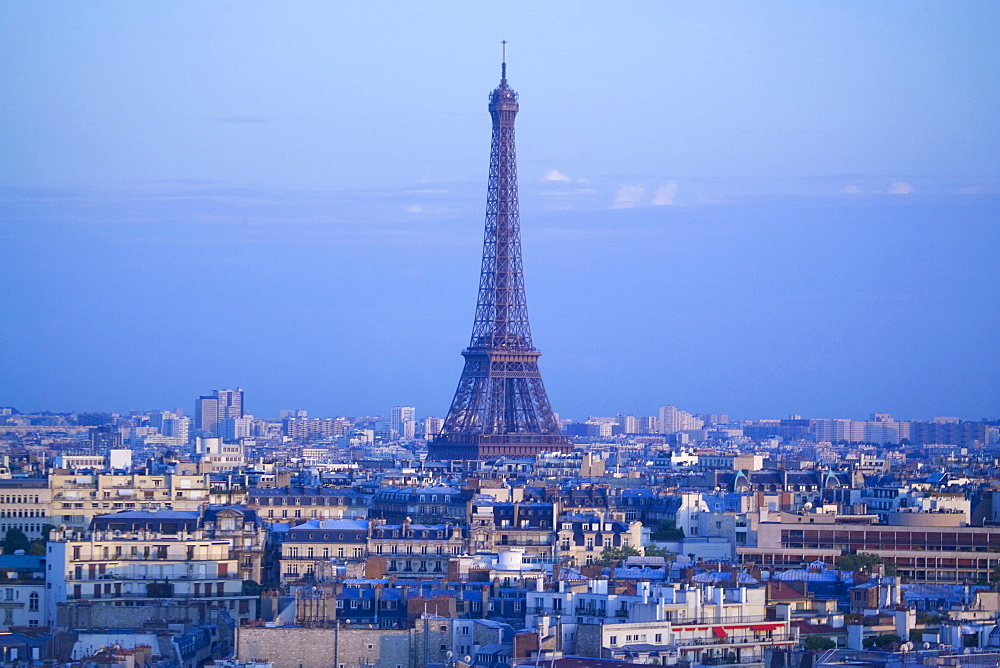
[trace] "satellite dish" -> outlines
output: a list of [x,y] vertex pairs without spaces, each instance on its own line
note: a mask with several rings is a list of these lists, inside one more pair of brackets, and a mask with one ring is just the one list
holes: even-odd
[[472,659],[473,658],[469,655],[467,655],[463,657],[463,661],[466,663],[470,663]]
[[929,642],[924,642],[923,645],[923,649],[930,649],[931,645],[931,643]]

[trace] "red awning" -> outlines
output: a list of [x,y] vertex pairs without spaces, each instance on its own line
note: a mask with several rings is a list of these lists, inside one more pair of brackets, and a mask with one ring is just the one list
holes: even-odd
[[764,625],[751,625],[751,628],[755,631],[761,632],[764,631],[772,631],[777,629],[781,627],[781,624],[768,624]]
[[718,638],[724,638],[728,636],[728,635],[725,629],[721,627],[713,627],[712,630],[714,636]]

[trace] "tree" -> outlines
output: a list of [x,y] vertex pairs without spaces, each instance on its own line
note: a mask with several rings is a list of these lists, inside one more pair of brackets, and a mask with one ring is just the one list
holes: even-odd
[[4,554],[13,554],[18,550],[24,550],[26,554],[30,548],[30,544],[25,534],[17,528],[11,528],[6,533],[3,540],[0,544]]
[[682,528],[677,528],[673,522],[662,522],[651,534],[651,539],[655,541],[666,541],[673,542],[682,541],[686,537]]
[[896,573],[896,565],[891,562],[886,564],[880,555],[874,553],[863,552],[855,554],[846,554],[842,555],[836,559],[836,566],[840,569],[846,571],[865,571],[870,572],[876,564],[884,564],[884,571],[886,576],[894,576]]
[[883,649],[893,643],[898,643],[903,640],[897,634],[891,633],[886,633],[870,638],[864,639],[864,646],[868,648],[875,647],[879,649]]
[[833,640],[821,635],[811,634],[806,636],[804,643],[804,648],[807,650],[826,650],[835,648],[836,644]]
[[251,580],[243,580],[241,594],[245,596],[259,596],[263,590],[263,587],[255,581]]
[[665,548],[654,545],[649,545],[644,548],[646,557],[662,557],[668,560],[670,560],[676,557],[676,553],[670,551]]
[[597,565],[606,567],[614,565],[622,561],[631,556],[641,556],[642,554],[639,550],[631,546],[623,546],[617,548],[613,547],[605,548],[602,552],[600,558],[593,562]]

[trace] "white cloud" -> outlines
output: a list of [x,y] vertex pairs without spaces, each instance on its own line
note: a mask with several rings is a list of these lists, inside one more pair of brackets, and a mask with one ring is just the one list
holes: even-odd
[[843,193],[848,194],[856,194],[860,193],[859,187],[855,185],[848,185],[843,188]]
[[963,194],[977,194],[983,191],[979,186],[969,186],[961,188],[960,192]]
[[555,169],[553,169],[544,173],[541,180],[546,182],[551,181],[558,181],[567,182],[573,180],[569,176],[562,173]]
[[901,181],[896,181],[889,186],[888,193],[896,195],[906,195],[914,192],[914,188],[908,183]]
[[403,211],[407,213],[414,214],[419,214],[425,211],[424,207],[418,204],[412,204],[403,207]]
[[667,184],[657,187],[654,192],[651,204],[655,206],[675,205],[675,198],[677,191],[677,185],[675,181],[671,180]]
[[645,198],[646,192],[644,187],[640,185],[622,185],[616,192],[612,208],[632,208],[640,205]]
[[590,182],[588,179],[584,178],[578,178],[575,182],[582,184],[589,184]]

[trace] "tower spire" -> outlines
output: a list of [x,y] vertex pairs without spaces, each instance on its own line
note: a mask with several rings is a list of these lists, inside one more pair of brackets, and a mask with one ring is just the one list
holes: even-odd
[[506,83],[506,47],[507,41],[502,39],[502,72],[501,83]]
[[441,434],[429,445],[429,456],[439,459],[473,459],[502,455],[522,456],[547,451],[571,452],[571,440],[561,435],[538,369],[539,352],[533,345],[527,311],[522,268],[514,124],[519,107],[517,93],[506,83],[505,40],[501,84],[490,94],[488,107],[492,118],[492,137],[482,265],[476,310],[470,343],[464,351],[465,365]]

